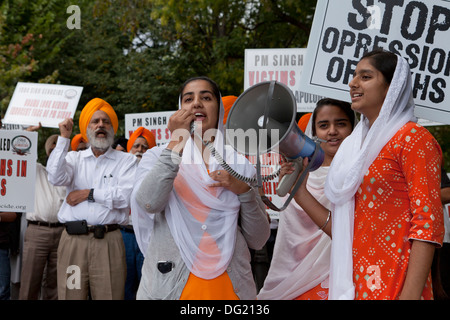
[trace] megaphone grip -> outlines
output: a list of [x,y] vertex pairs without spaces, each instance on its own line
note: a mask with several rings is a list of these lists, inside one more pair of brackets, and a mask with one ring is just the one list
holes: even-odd
[[283,197],[288,193],[294,184],[298,177],[302,168],[303,168],[303,163],[302,165],[303,158],[299,157],[291,161],[292,162],[294,166],[294,170],[291,174],[287,174],[283,176],[276,189],[276,191],[278,196]]
[[301,184],[302,184],[308,173],[311,169],[316,160],[318,153],[320,153],[319,150],[321,150],[318,144],[316,144],[316,146],[314,154],[313,154],[311,159],[305,169],[297,180],[294,187],[292,189],[288,198],[285,202],[283,206],[279,208],[272,203],[267,197],[261,197],[264,203],[271,209],[279,212],[282,211],[287,208],[288,205],[298,190]]

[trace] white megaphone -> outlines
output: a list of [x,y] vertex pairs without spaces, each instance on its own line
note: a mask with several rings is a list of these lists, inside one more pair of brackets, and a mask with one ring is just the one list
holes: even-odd
[[[257,155],[257,168],[259,187],[261,187],[261,181],[259,165],[259,155],[270,151],[274,151],[283,155],[289,161],[295,162],[295,172],[284,176],[278,185],[277,194],[284,197],[292,188],[291,194],[282,209],[276,208],[273,204],[268,206],[277,211],[284,210],[300,185],[307,172],[316,170],[322,165],[324,158],[324,153],[320,146],[301,131],[297,125],[296,118],[297,104],[292,91],[284,84],[274,81],[268,81],[259,83],[249,88],[240,95],[231,108],[226,123],[226,138],[228,143],[238,152],[245,155]],[[302,160],[306,157],[310,159],[309,163],[302,176],[298,179],[299,174],[302,169]],[[291,187],[298,181],[294,188]]]

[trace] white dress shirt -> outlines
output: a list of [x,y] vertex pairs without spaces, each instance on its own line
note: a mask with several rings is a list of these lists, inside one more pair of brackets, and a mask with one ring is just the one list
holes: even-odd
[[66,186],[68,195],[71,191],[85,189],[94,189],[94,196],[95,202],[84,201],[75,206],[70,206],[65,200],[58,214],[58,220],[62,222],[86,220],[89,225],[106,224],[127,224],[130,210],[130,200],[137,164],[136,156],[109,148],[106,153],[102,154],[98,158],[94,156],[91,148],[77,152],[67,152],[71,140],[60,136],[54,149],[50,155],[47,164],[48,178],[51,184],[62,186]]
[[42,164],[38,163],[36,165],[35,203],[34,212],[27,212],[26,215],[27,220],[54,223],[58,222],[58,213],[61,206],[64,201],[66,194],[66,188],[52,185],[48,180],[46,168]]

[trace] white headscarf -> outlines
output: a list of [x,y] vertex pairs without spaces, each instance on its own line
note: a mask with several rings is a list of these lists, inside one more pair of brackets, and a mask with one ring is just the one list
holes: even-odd
[[[212,279],[220,275],[226,270],[234,252],[238,217],[240,205],[237,195],[225,188],[207,186],[216,182],[210,177],[203,161],[201,151],[194,145],[194,139],[189,138],[183,150],[182,161],[165,209],[165,216],[170,230],[184,262],[190,271],[197,276],[204,279]],[[223,124],[224,108],[220,98],[217,134],[214,143],[214,147],[234,170],[245,176],[250,177],[255,176],[255,169],[244,156],[237,154],[230,146],[224,146],[224,131]],[[141,251],[146,252],[153,226],[152,218],[140,208],[133,213],[133,220],[141,218],[138,227],[142,232],[137,231],[136,235]],[[209,158],[209,172],[217,170],[223,170],[215,158]],[[154,160],[161,152],[164,146],[150,149],[146,153],[155,153]],[[155,164],[147,162],[143,158],[139,166],[145,166]],[[147,227],[141,228],[140,223],[146,221]],[[181,109],[181,100],[179,105]]]
[[[291,201],[286,209],[280,214],[278,231],[271,265],[263,287],[258,295],[258,299],[263,300],[273,299],[282,300],[292,300],[321,284],[328,289],[328,280],[330,267],[331,241],[330,237],[317,226],[308,215],[295,201]],[[306,187],[317,201],[327,208],[331,207],[330,201],[326,197],[324,191],[325,182],[330,166],[323,166],[309,173]],[[313,114],[309,119],[304,134],[312,139]],[[357,120],[355,115],[354,124]]]
[[368,118],[363,116],[351,135],[344,140],[334,158],[332,162],[325,186],[325,193],[328,199],[333,203],[332,214],[332,243],[329,300],[344,299],[354,299],[352,248],[354,220],[355,199],[354,197],[368,169],[381,150],[400,128],[410,121],[417,121],[414,115],[414,104],[412,92],[412,85],[409,66],[406,60],[398,56],[395,72],[379,115],[370,128]]
[[[285,210],[280,213],[278,231],[274,249],[274,253],[269,271],[263,286],[258,295],[258,300],[292,300],[323,282],[328,278],[330,262],[331,240],[329,236],[317,227],[307,214],[295,201],[291,201]],[[324,186],[329,167],[322,167],[308,174],[307,189],[323,206],[329,208],[330,204],[324,193]],[[305,135],[312,139],[312,115],[305,130]]]
[[[258,300],[292,300],[322,283],[326,282],[329,274],[331,245],[331,239],[326,233],[319,229],[307,214],[295,201],[291,201],[285,210],[280,213],[278,231],[274,249],[274,253],[268,274],[263,286],[258,295]],[[324,194],[324,186],[329,167],[322,166],[309,174],[307,182],[307,190],[324,206],[329,208],[330,204]]]

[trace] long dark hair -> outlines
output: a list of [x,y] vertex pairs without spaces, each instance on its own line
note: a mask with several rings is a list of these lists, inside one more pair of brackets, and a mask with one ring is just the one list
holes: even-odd
[[202,76],[197,76],[199,77],[194,77],[190,78],[183,83],[179,90],[179,94],[180,96],[183,92],[187,84],[188,84],[193,81],[202,80],[206,81],[210,83],[212,87],[214,96],[215,96],[219,105],[220,105],[221,94],[220,93],[219,87],[216,82],[209,78],[210,77]]
[[351,108],[351,104],[347,102],[330,98],[323,98],[317,102],[316,107],[312,115],[312,135],[315,136],[316,134],[315,122],[317,113],[321,108],[327,105],[330,105],[335,106],[339,108],[345,113],[349,120],[351,124],[351,128],[353,128],[355,123],[355,114],[353,110]]
[[383,74],[385,80],[389,85],[391,82],[396,68],[397,62],[397,55],[391,52],[381,49],[377,48],[365,54],[361,59],[370,59],[372,65],[379,71]]

